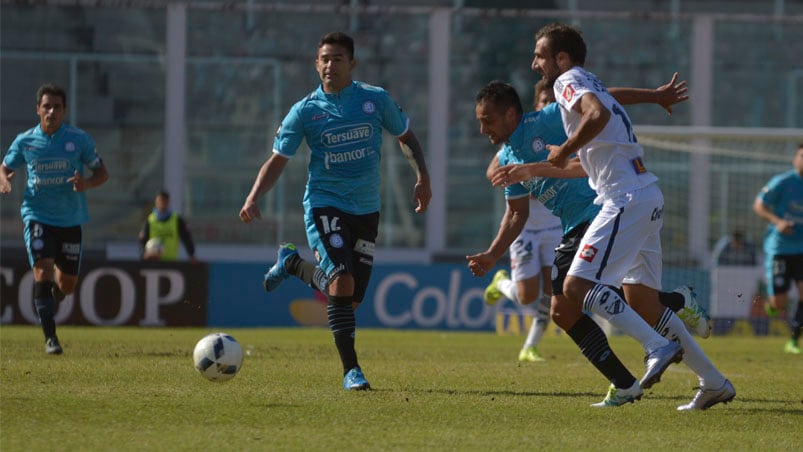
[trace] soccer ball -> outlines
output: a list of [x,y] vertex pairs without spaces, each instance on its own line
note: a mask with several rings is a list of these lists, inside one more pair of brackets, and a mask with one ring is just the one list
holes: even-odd
[[161,239],[157,238],[152,238],[147,241],[144,249],[144,253],[143,257],[147,260],[155,260],[160,258],[164,250],[164,245]]
[[231,336],[224,333],[218,332],[209,334],[199,340],[194,349],[193,358],[195,367],[202,376],[211,381],[225,381],[234,377],[239,371],[242,366],[243,354],[240,344]]

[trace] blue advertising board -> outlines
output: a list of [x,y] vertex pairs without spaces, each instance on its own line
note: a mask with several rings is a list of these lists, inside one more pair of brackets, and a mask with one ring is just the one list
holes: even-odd
[[[481,278],[473,277],[465,265],[451,264],[409,265],[376,265],[365,298],[356,313],[360,327],[382,327],[424,329],[494,330],[496,307],[485,305],[483,297],[484,288],[490,282],[491,274]],[[326,325],[326,301],[324,297],[295,278],[290,278],[272,293],[265,292],[261,283],[266,266],[255,264],[216,263],[210,265],[208,320],[209,326],[232,327],[280,326],[307,326]]]

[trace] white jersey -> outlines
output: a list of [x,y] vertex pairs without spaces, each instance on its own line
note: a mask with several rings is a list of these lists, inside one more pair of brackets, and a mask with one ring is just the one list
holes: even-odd
[[510,245],[509,250],[511,262],[511,279],[516,282],[531,278],[541,273],[542,268],[552,266],[555,256],[555,248],[560,244],[563,233],[560,219],[536,199],[530,198],[529,218],[524,228],[514,242]]
[[561,228],[561,220],[556,216],[540,202],[534,198],[530,198],[528,219],[524,227],[525,230],[530,230],[537,231],[556,228]]
[[618,102],[614,99],[596,76],[577,65],[560,76],[554,84],[554,94],[561,108],[562,118],[567,136],[572,136],[579,126],[582,116],[572,109],[582,96],[588,93],[594,94],[611,113],[611,118],[601,132],[590,142],[581,148],[578,153],[582,166],[588,175],[589,186],[597,192],[596,204],[601,204],[603,199],[610,198],[639,189],[657,181],[657,177],[648,171],[643,162],[643,150],[637,141],[628,115]]

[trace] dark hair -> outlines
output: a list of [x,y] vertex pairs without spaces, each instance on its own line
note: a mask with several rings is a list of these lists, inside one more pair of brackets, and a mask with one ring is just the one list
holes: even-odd
[[318,45],[318,49],[328,44],[341,46],[347,50],[350,59],[354,59],[354,42],[352,38],[348,35],[342,32],[333,32],[325,35],[321,38]]
[[483,87],[476,95],[476,103],[489,102],[502,111],[505,111],[510,108],[514,108],[519,115],[523,115],[523,110],[520,98],[514,87],[510,84],[499,81],[492,81]]
[[164,190],[161,190],[157,192],[157,197],[162,197],[169,200],[170,198],[170,196],[168,192]]
[[546,38],[549,48],[554,56],[561,52],[566,52],[573,63],[583,67],[587,52],[586,45],[579,30],[568,25],[559,23],[552,23],[543,27],[536,33],[535,40],[537,41],[542,38]]
[[537,99],[541,92],[549,90],[550,92],[553,88],[554,84],[554,80],[549,81],[545,78],[541,78],[534,86],[534,99],[537,103]]
[[51,83],[47,83],[40,86],[37,91],[36,96],[37,102],[37,106],[40,104],[42,99],[45,95],[61,97],[64,105],[66,106],[67,102],[65,90],[61,86]]

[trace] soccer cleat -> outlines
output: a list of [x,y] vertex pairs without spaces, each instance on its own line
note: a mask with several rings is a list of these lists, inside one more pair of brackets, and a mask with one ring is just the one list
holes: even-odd
[[593,407],[605,408],[610,407],[617,407],[627,403],[632,403],[637,400],[641,399],[643,392],[637,380],[631,387],[626,389],[618,388],[611,384],[605,399],[601,402],[590,405]]
[[65,293],[61,291],[57,284],[54,284],[51,290],[52,296],[56,303],[60,303],[66,297]]
[[801,354],[801,350],[797,343],[794,339],[791,339],[787,341],[787,342],[784,349],[785,353],[792,354]]
[[541,362],[546,361],[538,352],[535,346],[527,346],[520,351],[518,358],[519,362]]
[[370,390],[371,388],[369,382],[365,379],[364,375],[359,367],[355,367],[348,371],[344,377],[343,385],[344,389],[349,390]]
[[285,263],[290,256],[299,254],[296,248],[292,243],[284,243],[279,246],[277,261],[274,265],[270,267],[268,271],[264,276],[264,281],[263,283],[265,290],[269,292],[276,289],[282,282],[290,276],[285,266]]
[[683,405],[677,407],[677,411],[704,410],[718,403],[726,404],[733,400],[736,394],[735,389],[727,378],[720,389],[711,390],[700,388],[697,393],[689,404]]
[[661,376],[670,364],[681,362],[683,354],[683,349],[677,342],[669,341],[669,344],[654,350],[645,356],[645,364],[647,369],[644,375],[640,381],[640,385],[642,389],[648,389],[660,381]]
[[57,337],[55,335],[50,337],[46,338],[46,345],[45,349],[47,354],[59,355],[63,353],[62,347],[60,345]]
[[484,297],[486,304],[490,305],[494,305],[503,295],[497,286],[498,282],[504,279],[510,279],[509,273],[505,270],[498,270],[495,274],[490,284],[486,288],[484,293]]
[[696,302],[696,294],[691,286],[680,286],[672,291],[682,295],[685,302],[683,308],[677,312],[677,316],[681,319],[689,332],[697,335],[702,338],[706,338],[710,336],[712,327],[710,318],[706,311]]

